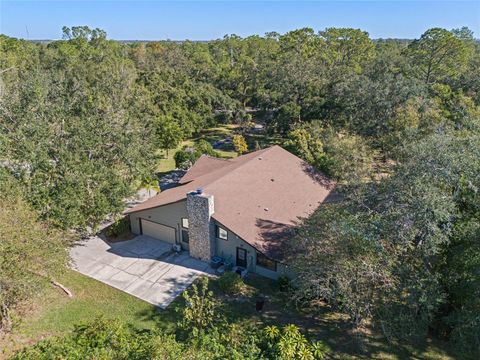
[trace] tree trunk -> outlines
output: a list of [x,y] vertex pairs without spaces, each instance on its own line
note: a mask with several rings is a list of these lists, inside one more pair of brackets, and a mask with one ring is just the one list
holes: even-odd
[[9,332],[11,330],[11,326],[12,324],[10,316],[8,307],[4,304],[3,303],[0,307],[0,334]]
[[65,292],[68,296],[68,297],[72,298],[73,296],[72,292],[67,288],[63,285],[57,282],[52,280],[51,283],[55,286],[59,288]]

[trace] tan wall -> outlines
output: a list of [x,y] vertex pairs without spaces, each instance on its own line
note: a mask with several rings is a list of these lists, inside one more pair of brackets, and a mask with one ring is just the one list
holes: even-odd
[[141,211],[130,214],[130,220],[132,233],[136,234],[140,234],[139,218],[141,218],[162,224],[175,228],[177,233],[177,242],[181,241],[179,238],[181,235],[180,231],[181,229],[181,218],[187,218],[186,201],[184,201],[175,203],[151,209]]

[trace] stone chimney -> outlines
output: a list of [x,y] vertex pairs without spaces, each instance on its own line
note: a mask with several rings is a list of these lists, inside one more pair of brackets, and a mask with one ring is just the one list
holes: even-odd
[[187,194],[187,210],[189,222],[189,249],[190,255],[194,258],[209,262],[214,255],[215,249],[215,231],[213,222],[211,221],[211,217],[214,212],[214,197],[215,196],[203,193],[202,188]]

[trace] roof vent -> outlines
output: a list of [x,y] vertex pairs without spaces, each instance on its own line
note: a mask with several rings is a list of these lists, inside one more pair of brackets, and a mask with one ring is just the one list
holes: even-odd
[[264,208],[265,211],[269,211],[269,208],[265,207],[267,208]]
[[258,157],[258,160],[262,160],[262,157]]

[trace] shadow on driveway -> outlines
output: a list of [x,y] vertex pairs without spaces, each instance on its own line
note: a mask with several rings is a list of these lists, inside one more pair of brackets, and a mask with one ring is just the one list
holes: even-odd
[[164,309],[198,277],[204,275],[213,275],[214,273],[207,263],[191,258],[186,251],[178,253],[173,252],[171,244],[147,236],[141,235],[128,241],[109,243],[97,236],[92,237],[79,243],[71,250],[72,268],[81,273],[139,298],[152,304]]

